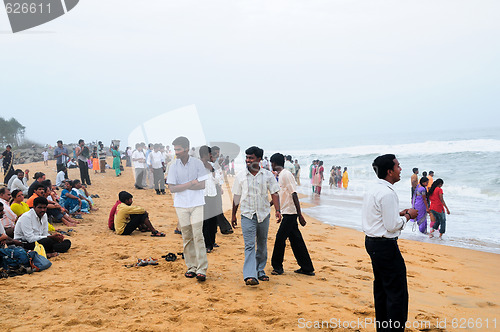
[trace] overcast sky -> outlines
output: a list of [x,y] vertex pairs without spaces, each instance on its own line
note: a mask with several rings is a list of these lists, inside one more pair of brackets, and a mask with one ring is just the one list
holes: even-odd
[[[207,140],[229,141],[244,145],[300,146],[325,147],[340,137],[375,136],[392,141],[397,133],[413,136],[424,129],[428,131],[476,129],[497,126],[500,122],[500,1],[430,0],[426,1],[284,0],[228,0],[178,1],[82,0],[72,11],[53,21],[25,32],[12,35],[5,10],[0,9],[0,117],[14,117],[27,127],[27,137],[42,143],[75,142],[79,139],[108,141],[114,138],[125,140],[133,129],[141,123],[169,111],[188,105],[196,105]],[[177,124],[165,122],[164,130]]]

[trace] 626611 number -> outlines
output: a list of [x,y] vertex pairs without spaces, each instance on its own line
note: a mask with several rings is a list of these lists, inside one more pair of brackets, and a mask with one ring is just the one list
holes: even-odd
[[29,3],[6,3],[5,7],[8,15],[12,13],[17,14],[21,13],[25,14],[29,13],[34,14],[50,13],[51,11],[50,3],[45,4]]

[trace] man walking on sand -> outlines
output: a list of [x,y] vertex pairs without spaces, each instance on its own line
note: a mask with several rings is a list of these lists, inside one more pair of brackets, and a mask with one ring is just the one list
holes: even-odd
[[189,155],[189,148],[190,144],[187,138],[182,136],[177,138],[172,142],[174,149],[177,158],[173,162],[169,169],[167,180],[168,187],[174,195],[174,205],[178,218],[178,222],[181,228],[184,248],[184,258],[188,269],[184,276],[187,278],[196,278],[200,281],[206,281],[206,273],[208,266],[207,256],[203,234],[203,210],[205,202],[204,197],[205,181],[209,175],[202,161]]
[[246,285],[257,285],[261,281],[269,281],[269,277],[265,273],[264,269],[267,261],[267,242],[270,214],[270,205],[268,199],[268,194],[271,194],[272,201],[276,211],[275,215],[277,220],[281,221],[280,203],[278,194],[279,186],[273,174],[268,170],[261,168],[259,165],[265,151],[253,145],[245,151],[247,168],[239,173],[235,178],[233,186],[233,193],[232,224],[235,228],[237,224],[237,219],[236,214],[239,206],[241,203],[241,224],[245,247],[245,259],[243,269],[244,278]]
[[401,167],[394,154],[387,154],[377,157],[373,162],[372,166],[379,180],[377,184],[367,192],[364,198],[362,213],[362,226],[365,233],[365,248],[371,259],[374,276],[373,288],[377,331],[404,331],[408,313],[408,292],[405,261],[402,256],[397,243],[398,237],[408,221],[417,217],[418,211],[412,208],[399,211],[399,200],[393,185],[400,180]]
[[271,262],[273,268],[272,275],[280,275],[284,273],[283,264],[286,242],[288,237],[294,255],[300,268],[293,272],[311,276],[315,275],[313,266],[306,246],[301,233],[298,227],[297,218],[303,227],[307,224],[302,215],[299,200],[296,191],[296,184],[294,176],[291,172],[284,168],[285,160],[284,155],[277,153],[271,156],[270,160],[273,170],[279,174],[278,183],[280,187],[279,195],[279,199],[281,206],[282,220],[276,236]]

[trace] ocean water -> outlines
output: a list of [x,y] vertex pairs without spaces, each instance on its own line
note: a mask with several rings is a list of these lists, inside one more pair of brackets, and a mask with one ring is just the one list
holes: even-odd
[[[434,180],[441,178],[445,181],[443,187],[445,201],[451,212],[447,217],[447,228],[442,240],[435,238],[429,239],[427,235],[422,234],[409,223],[401,235],[401,238],[467,248],[500,254],[500,131],[487,132],[482,138],[472,139],[457,138],[407,143],[396,145],[373,144],[311,150],[290,150],[282,152],[293,156],[301,165],[301,185],[297,191],[308,196],[300,201],[317,204],[303,211],[324,223],[361,230],[361,211],[364,194],[377,180],[371,166],[373,159],[380,154],[389,153],[395,154],[402,166],[401,180],[394,185],[399,196],[401,209],[411,207],[411,189],[410,178],[413,167],[418,167],[421,177],[422,171],[435,171]],[[325,174],[322,195],[318,197],[312,193],[309,176],[309,166],[314,159],[324,160]],[[348,190],[335,188],[330,189],[328,185],[329,171],[333,165],[347,167],[350,180]]]

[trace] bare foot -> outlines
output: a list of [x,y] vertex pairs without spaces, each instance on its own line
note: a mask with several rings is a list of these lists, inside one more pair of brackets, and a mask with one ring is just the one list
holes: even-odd
[[60,254],[57,252],[52,252],[54,253],[49,253],[45,254],[47,255],[47,258],[52,258],[57,256]]

